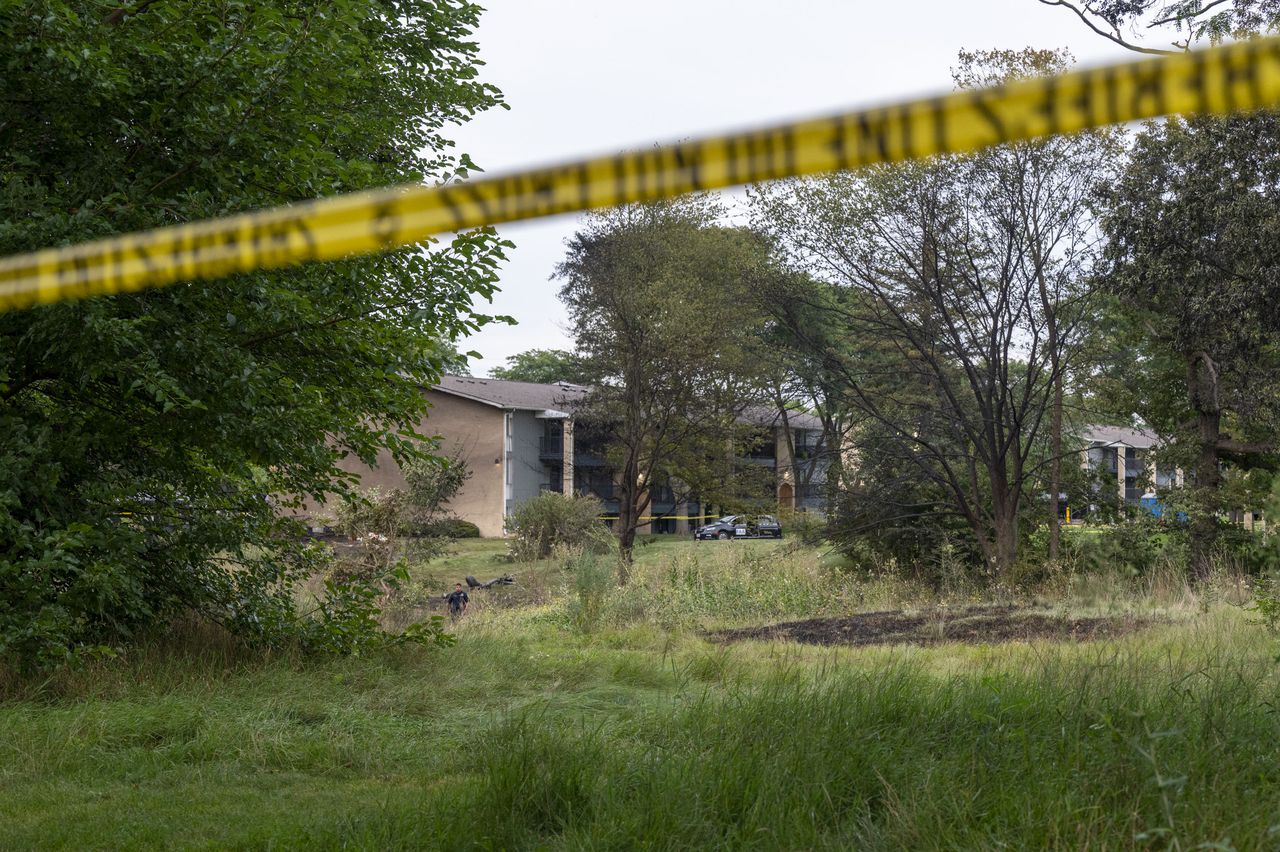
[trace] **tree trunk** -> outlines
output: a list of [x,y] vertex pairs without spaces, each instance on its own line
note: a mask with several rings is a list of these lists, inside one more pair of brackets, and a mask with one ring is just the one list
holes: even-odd
[[633,560],[633,552],[639,517],[638,506],[639,487],[637,466],[633,458],[629,457],[624,464],[619,489],[619,516],[618,520],[619,562],[618,575],[619,585],[626,585],[630,577],[630,570]]
[[1050,472],[1048,560],[1052,563],[1059,559],[1060,541],[1059,498],[1061,483],[1063,380],[1057,306],[1051,296],[1043,270],[1043,261],[1036,243],[1035,258],[1038,288],[1047,326],[1049,355],[1053,384],[1053,398],[1050,416],[1051,463]]
[[998,500],[992,502],[995,509],[989,521],[978,514],[966,515],[982,555],[986,569],[990,571],[993,578],[999,580],[1005,578],[1017,557],[1018,521],[1017,512],[1002,508]]
[[789,413],[779,387],[775,386],[772,389],[782,425],[782,429],[789,457],[792,479],[792,510],[796,509],[801,484],[800,465],[796,457],[794,437],[790,425]]
[[1018,528],[1017,512],[1008,507],[1007,503],[996,496],[992,531],[994,540],[992,569],[995,578],[1000,581],[1007,577],[1017,558]]
[[1218,378],[1216,366],[1206,353],[1198,352],[1189,356],[1187,378],[1190,401],[1197,414],[1198,428],[1198,455],[1196,469],[1194,512],[1190,527],[1190,553],[1193,576],[1198,580],[1206,580],[1211,572],[1218,531],[1217,515],[1218,493],[1221,482],[1219,467],[1219,451],[1221,411],[1218,401]]
[[[1060,544],[1059,497],[1061,489],[1062,437],[1063,380],[1055,362],[1054,392],[1050,426],[1051,450],[1048,559],[1053,563],[1059,559]],[[1054,361],[1058,361],[1055,354]]]
[[1211,573],[1213,557],[1217,542],[1218,524],[1216,515],[1217,495],[1221,480],[1219,468],[1218,443],[1220,428],[1220,412],[1200,412],[1198,416],[1199,424],[1199,451],[1196,468],[1196,485],[1195,516],[1192,520],[1190,531],[1190,545],[1193,576],[1198,580],[1206,580]]
[[636,534],[636,529],[634,523],[628,527],[620,530],[619,539],[620,550],[619,554],[618,581],[620,586],[625,586],[629,582],[633,557],[634,542]]

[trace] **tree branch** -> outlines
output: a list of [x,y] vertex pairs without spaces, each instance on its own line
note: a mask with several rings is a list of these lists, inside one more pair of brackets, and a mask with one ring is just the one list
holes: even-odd
[[135,6],[131,7],[123,5],[115,9],[102,20],[102,24],[112,26],[120,24],[128,17],[136,16],[160,0],[143,0]]
[[1160,56],[1173,54],[1178,51],[1172,51],[1145,47],[1126,41],[1116,33],[1108,32],[1100,28],[1087,16],[1085,12],[1072,3],[1065,0],[1039,0],[1043,5],[1064,7],[1075,13],[1079,19],[1097,34],[1128,50],[1143,54]]

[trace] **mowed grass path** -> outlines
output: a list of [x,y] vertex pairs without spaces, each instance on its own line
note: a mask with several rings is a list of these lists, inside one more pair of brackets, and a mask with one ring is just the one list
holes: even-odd
[[172,647],[86,672],[58,698],[0,703],[0,848],[759,848],[1192,848],[1206,842],[1248,850],[1280,846],[1280,698],[1275,641],[1228,605],[1103,643],[827,649],[776,643],[708,644],[694,632],[644,624],[576,633],[553,605],[464,624],[456,648],[323,662],[227,662],[216,648],[183,652]]

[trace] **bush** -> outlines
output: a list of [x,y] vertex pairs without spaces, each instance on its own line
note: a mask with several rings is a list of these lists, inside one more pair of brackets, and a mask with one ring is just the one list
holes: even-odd
[[401,533],[406,523],[405,517],[407,500],[405,492],[397,489],[386,491],[373,487],[361,495],[355,495],[334,505],[334,526],[340,534],[354,541],[371,533],[389,537]]
[[418,534],[427,537],[432,537],[456,539],[481,537],[479,529],[474,523],[458,518],[443,518],[425,525],[418,530]]
[[514,535],[511,554],[516,561],[531,561],[548,557],[556,546],[580,548],[590,553],[605,553],[611,549],[613,538],[599,518],[603,508],[601,503],[593,497],[567,496],[553,492],[546,492],[518,506],[506,521],[506,529]]
[[782,513],[779,518],[784,534],[798,540],[802,545],[813,546],[821,545],[826,539],[827,533],[827,522],[824,516],[816,512],[802,511],[788,511]]
[[443,515],[445,505],[454,497],[471,474],[458,449],[451,456],[444,458],[433,457],[406,461],[402,467],[408,488],[385,491],[376,487],[342,501],[335,508],[335,526],[340,533],[353,540],[371,533],[389,537],[410,535],[455,538],[480,536],[475,524]]
[[1280,576],[1272,572],[1268,572],[1255,578],[1253,586],[1254,602],[1250,609],[1259,615],[1258,622],[1267,628],[1272,634],[1280,634]]
[[580,631],[587,634],[594,632],[600,624],[607,595],[615,586],[614,574],[610,561],[598,553],[576,547],[564,549],[561,558],[562,567],[574,575],[574,588],[578,598],[570,604],[570,612],[574,626]]
[[1107,527],[1064,531],[1062,552],[1065,558],[1073,559],[1080,569],[1086,572],[1095,572],[1118,569],[1131,576],[1146,576],[1156,564],[1168,561],[1186,565],[1186,531],[1181,525],[1164,523],[1148,514],[1144,513],[1129,520]]

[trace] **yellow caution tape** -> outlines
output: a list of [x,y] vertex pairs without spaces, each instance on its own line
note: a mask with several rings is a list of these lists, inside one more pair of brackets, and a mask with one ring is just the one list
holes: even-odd
[[0,259],[0,311],[72,299],[375,252],[418,243],[433,234],[628,203],[661,199],[691,192],[950,153],[970,152],[988,146],[1176,113],[1219,113],[1280,104],[1280,39],[1265,39],[969,91],[957,92],[868,109],[441,186],[408,186],[342,196]]

